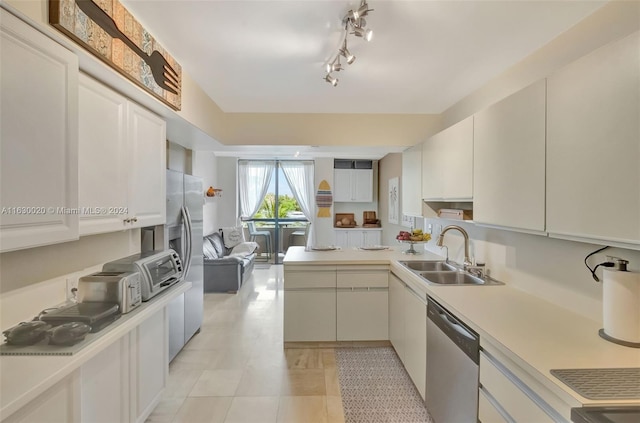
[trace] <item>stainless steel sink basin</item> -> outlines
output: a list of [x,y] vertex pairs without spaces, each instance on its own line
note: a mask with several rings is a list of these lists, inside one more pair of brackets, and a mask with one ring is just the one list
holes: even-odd
[[482,285],[487,284],[485,280],[461,271],[443,271],[441,272],[420,272],[419,275],[431,283],[443,285]]
[[453,271],[457,270],[455,267],[443,261],[406,261],[401,263],[410,269],[416,271],[434,271],[438,272],[447,271]]

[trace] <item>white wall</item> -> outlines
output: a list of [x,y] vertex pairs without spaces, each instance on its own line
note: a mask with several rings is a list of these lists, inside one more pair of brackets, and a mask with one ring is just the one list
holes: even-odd
[[[218,159],[213,152],[199,151],[194,151],[192,158],[193,175],[197,176],[203,179],[203,184],[205,192],[210,187],[219,188],[218,177]],[[219,215],[219,207],[224,201],[228,201],[228,196],[234,196],[235,192],[223,192],[223,197],[205,197],[205,202],[203,210],[203,231],[205,235],[215,232],[220,226],[216,223],[220,220]]]

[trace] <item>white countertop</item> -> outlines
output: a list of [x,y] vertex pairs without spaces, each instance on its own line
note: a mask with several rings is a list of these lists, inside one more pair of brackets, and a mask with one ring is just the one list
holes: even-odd
[[192,287],[191,282],[180,282],[149,301],[144,303],[135,310],[126,314],[104,329],[96,334],[99,338],[71,356],[0,356],[0,417],[5,418],[27,404],[56,383],[63,379],[86,362],[167,305],[172,300]]
[[364,251],[351,249],[323,252],[305,252],[302,247],[291,247],[284,260],[285,266],[300,264],[332,265],[389,264],[390,270],[403,280],[410,280],[413,287],[418,287],[464,321],[484,339],[498,348],[524,370],[570,405],[640,404],[640,400],[632,401],[593,401],[581,396],[550,374],[550,369],[640,367],[640,349],[621,346],[604,340],[597,334],[602,325],[580,315],[509,286],[509,281],[503,281],[506,285],[478,286],[446,286],[429,284],[398,262],[405,260],[443,260],[439,256],[428,253],[420,255],[405,255],[400,252],[403,248],[394,247],[394,251]]

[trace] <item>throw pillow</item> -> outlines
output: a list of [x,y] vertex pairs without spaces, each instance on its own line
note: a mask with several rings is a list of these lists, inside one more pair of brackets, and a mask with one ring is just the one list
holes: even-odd
[[210,259],[217,259],[218,255],[213,245],[210,240],[206,237],[205,237],[203,241],[203,253],[205,258]]
[[242,226],[238,226],[236,227],[228,227],[222,228],[224,242],[225,248],[232,248],[241,243],[245,241],[244,236],[244,232]]
[[258,249],[258,244],[255,242],[243,242],[233,247],[230,256],[236,256],[245,257],[251,254]]

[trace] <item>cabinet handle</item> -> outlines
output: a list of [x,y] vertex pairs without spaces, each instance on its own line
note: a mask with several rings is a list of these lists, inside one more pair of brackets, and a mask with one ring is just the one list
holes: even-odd
[[134,223],[138,221],[137,217],[133,217],[132,219],[131,217],[131,222]]
[[130,223],[131,221],[131,219],[127,218],[128,219],[124,219],[124,223]]

